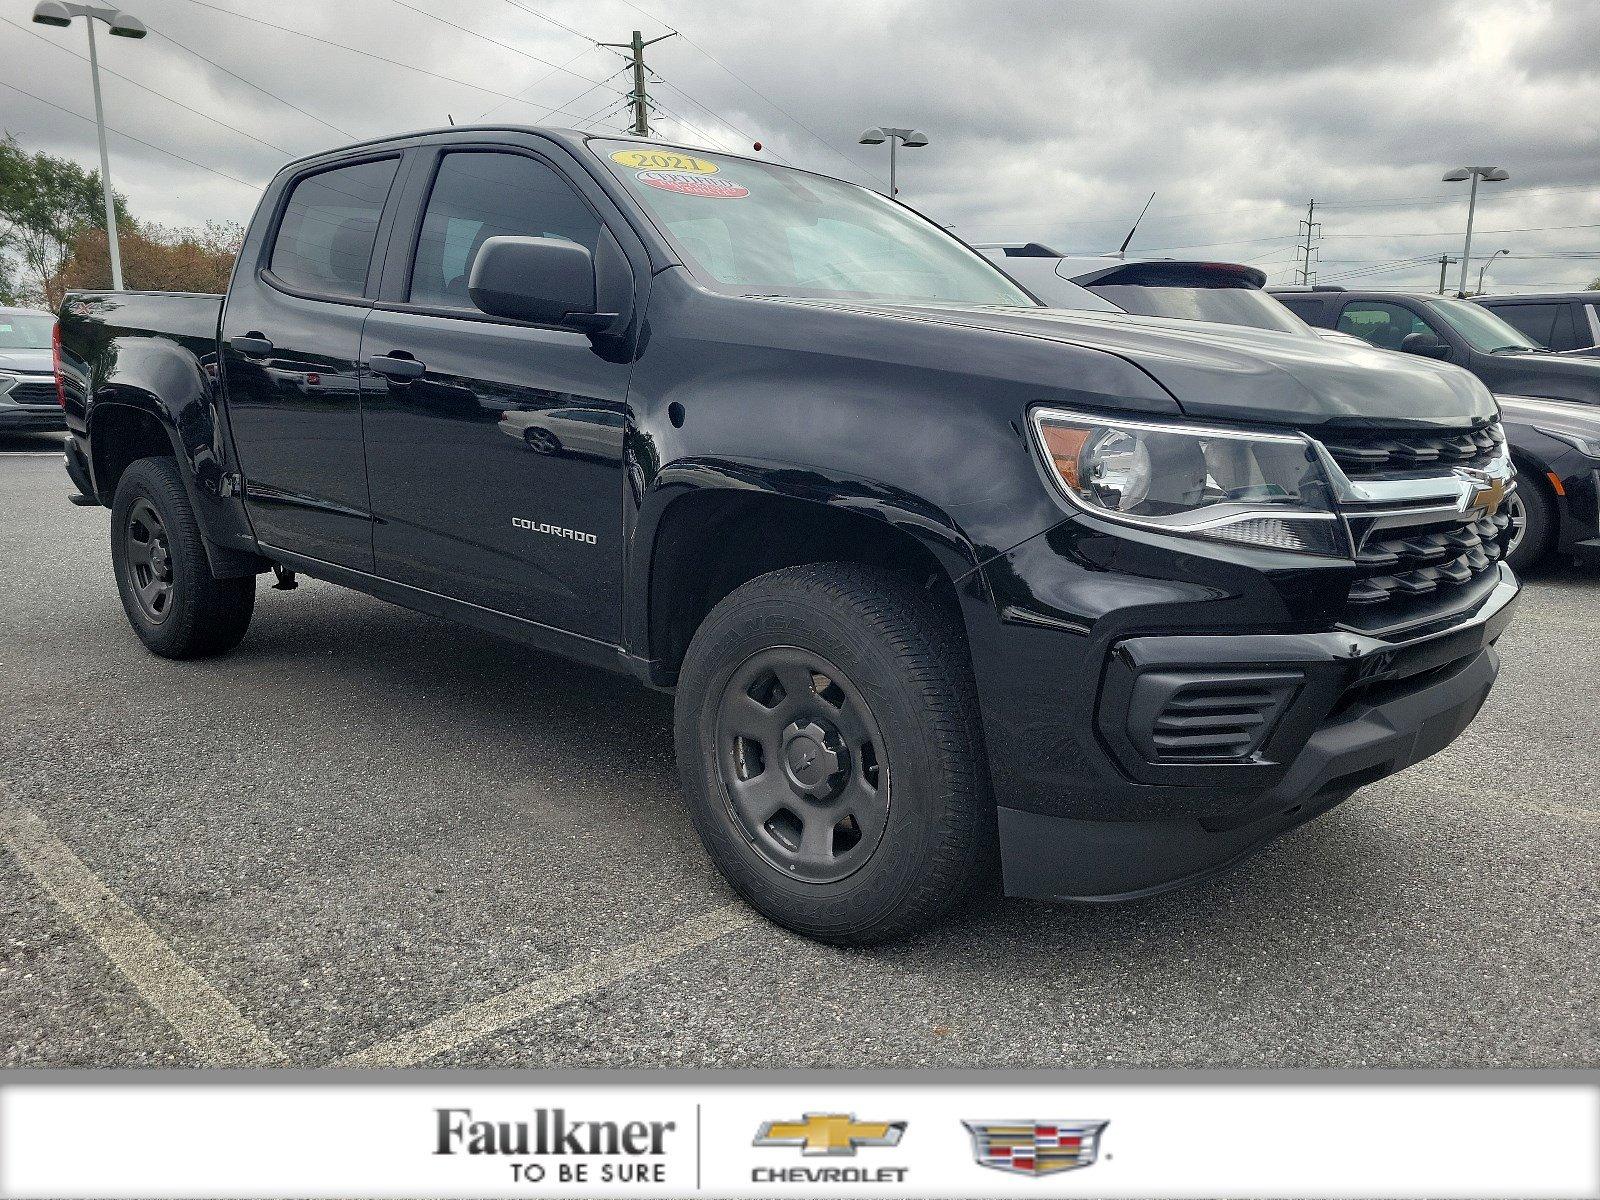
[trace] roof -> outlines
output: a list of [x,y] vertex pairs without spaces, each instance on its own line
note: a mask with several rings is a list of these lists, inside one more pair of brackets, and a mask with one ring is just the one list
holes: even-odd
[[1500,303],[1551,302],[1585,302],[1600,305],[1600,290],[1585,290],[1572,292],[1482,295],[1470,298],[1476,301],[1488,304]]

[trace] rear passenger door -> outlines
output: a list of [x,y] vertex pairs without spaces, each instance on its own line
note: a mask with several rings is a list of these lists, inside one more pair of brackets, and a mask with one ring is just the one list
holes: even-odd
[[245,503],[257,537],[264,545],[362,571],[372,570],[371,515],[363,453],[359,353],[361,331],[382,266],[376,251],[392,217],[391,197],[402,159],[392,153],[364,160],[312,167],[290,180],[266,218],[264,236],[247,246],[228,298],[222,329],[222,360],[230,423],[244,479]]
[[453,142],[427,148],[412,171],[402,218],[396,225],[380,300],[365,328],[361,356],[368,369],[365,441],[371,484],[376,572],[385,578],[585,637],[615,643],[620,629],[623,452],[630,364],[602,353],[586,334],[492,317],[475,308],[466,290],[473,259],[485,239],[503,234],[565,238],[594,251],[604,226],[597,187],[591,195],[533,148]]

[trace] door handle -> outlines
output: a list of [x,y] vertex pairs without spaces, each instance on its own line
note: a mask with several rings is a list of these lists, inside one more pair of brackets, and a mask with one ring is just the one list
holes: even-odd
[[251,331],[243,335],[237,335],[229,339],[230,346],[240,353],[249,356],[264,356],[270,354],[274,349],[274,343],[257,331]]
[[402,352],[395,352],[390,354],[370,356],[366,361],[369,368],[392,379],[401,380],[409,380],[421,377],[426,371],[425,364]]

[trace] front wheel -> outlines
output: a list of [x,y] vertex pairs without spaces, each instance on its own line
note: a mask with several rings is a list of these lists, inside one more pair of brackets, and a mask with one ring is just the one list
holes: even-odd
[[735,889],[766,916],[807,936],[843,944],[870,944],[931,924],[992,870],[994,815],[988,789],[973,681],[956,622],[906,581],[892,574],[847,563],[781,569],[745,584],[717,605],[696,633],[684,661],[676,708],[677,755],[693,819],[709,854]]
[[1506,500],[1506,509],[1510,530],[1506,560],[1515,572],[1522,574],[1535,567],[1548,551],[1555,528],[1553,505],[1537,483],[1525,478]]
[[161,657],[181,659],[220,654],[232,649],[245,635],[254,610],[255,577],[218,579],[212,575],[201,535],[174,458],[144,458],[129,465],[118,483],[112,508],[112,554],[115,577],[128,620],[147,648]]

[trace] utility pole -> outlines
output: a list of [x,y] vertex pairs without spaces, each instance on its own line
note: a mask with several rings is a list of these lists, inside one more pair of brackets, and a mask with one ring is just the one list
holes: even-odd
[[1307,286],[1311,285],[1315,277],[1311,265],[1313,249],[1313,237],[1318,235],[1321,225],[1314,220],[1315,200],[1309,202],[1307,217],[1300,222],[1300,227],[1304,240],[1301,249],[1304,259],[1297,271],[1300,283]]
[[1440,276],[1438,290],[1438,294],[1442,296],[1445,292],[1446,282],[1446,273],[1448,266],[1459,261],[1459,259],[1442,254],[1439,259],[1440,267]]
[[648,98],[645,86],[645,65],[643,52],[646,47],[678,35],[673,31],[647,41],[642,39],[641,31],[635,30],[630,43],[599,43],[604,46],[631,51],[634,86],[632,94],[628,98],[632,105],[634,115],[632,132],[641,137],[650,137]]

